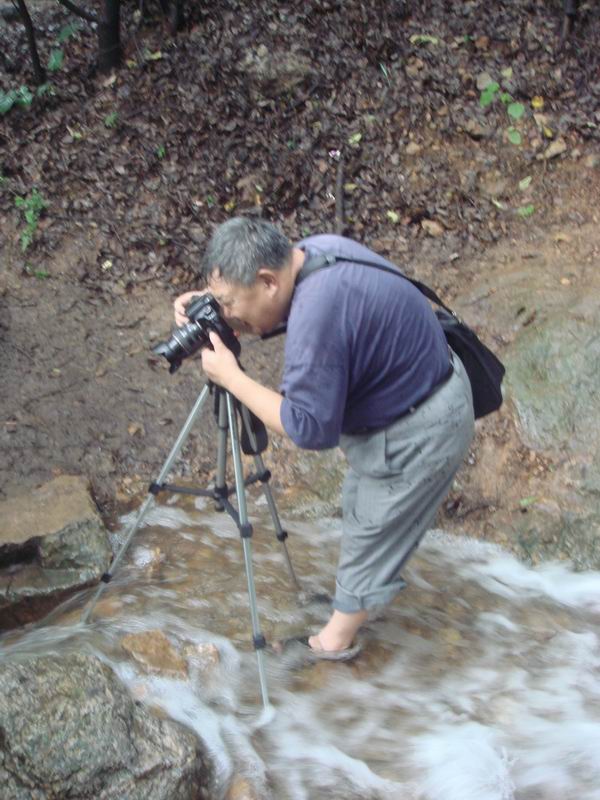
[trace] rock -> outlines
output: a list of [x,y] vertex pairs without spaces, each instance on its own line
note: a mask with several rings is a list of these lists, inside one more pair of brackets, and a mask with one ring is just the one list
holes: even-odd
[[444,234],[445,230],[441,224],[433,220],[425,220],[427,219],[421,221],[421,226],[424,231],[428,235],[432,237],[439,237]]
[[245,778],[239,776],[234,778],[226,795],[225,800],[260,800],[260,796],[250,782]]
[[187,662],[176,651],[162,631],[158,630],[150,630],[125,636],[121,642],[121,646],[132,655],[137,662],[150,669],[163,673],[187,677]]
[[251,84],[262,94],[268,97],[277,97],[290,91],[312,75],[314,71],[310,59],[300,53],[292,51],[274,51],[261,44],[254,50],[250,50],[240,64],[241,69]]
[[584,166],[590,169],[597,168],[600,164],[600,155],[592,154],[585,157],[583,161]]
[[50,655],[0,665],[0,781],[2,797],[11,800],[46,800],[59,797],[98,798],[105,800],[208,800],[213,781],[211,765],[199,739],[177,722],[153,718],[148,710],[134,701],[109,667],[95,657],[73,654],[65,656]]
[[183,649],[183,653],[192,663],[203,671],[212,669],[220,663],[220,654],[217,646],[211,643],[187,643]]
[[110,563],[111,553],[107,533],[89,493],[87,481],[82,477],[60,476],[30,493],[0,502],[0,629],[22,625],[46,613],[70,593],[98,581]]
[[487,138],[491,135],[490,129],[484,126],[479,122],[471,117],[465,124],[464,128],[468,135],[475,140],[479,140]]
[[492,78],[487,72],[483,72],[478,75],[476,82],[477,89],[481,92],[490,84],[494,81]]
[[483,175],[479,177],[479,190],[482,195],[488,198],[496,198],[504,196],[506,193],[508,185],[508,181],[498,171],[494,171]]
[[410,156],[418,154],[422,152],[422,146],[415,142],[411,140],[408,144],[405,149],[405,153]]

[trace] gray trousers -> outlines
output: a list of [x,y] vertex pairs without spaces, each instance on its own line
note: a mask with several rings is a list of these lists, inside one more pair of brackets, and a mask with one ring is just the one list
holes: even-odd
[[468,377],[458,357],[453,355],[454,372],[451,378],[414,411],[379,431],[354,435],[343,435],[339,443],[349,464],[342,492],[343,529],[333,608],[350,613],[387,604],[405,585],[399,572],[432,523],[439,507],[450,488],[454,477],[466,454],[473,437],[474,423],[471,389]]

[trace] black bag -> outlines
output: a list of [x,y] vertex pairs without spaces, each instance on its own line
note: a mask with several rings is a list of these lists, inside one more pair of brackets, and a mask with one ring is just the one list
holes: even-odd
[[474,332],[456,316],[442,308],[435,312],[443,330],[449,345],[460,359],[467,373],[471,384],[473,399],[474,415],[477,419],[495,411],[502,405],[502,399],[501,385],[505,370],[503,364],[487,346],[483,344]]
[[396,268],[370,261],[365,261],[329,254],[322,254],[307,260],[296,279],[296,284],[315,271],[342,261],[370,266],[392,273],[409,281],[431,301],[441,307],[435,312],[450,347],[460,359],[467,373],[471,384],[475,419],[480,418],[499,409],[503,400],[501,386],[505,370],[503,364],[497,357],[458,316],[442,302],[435,292],[426,285],[405,275]]

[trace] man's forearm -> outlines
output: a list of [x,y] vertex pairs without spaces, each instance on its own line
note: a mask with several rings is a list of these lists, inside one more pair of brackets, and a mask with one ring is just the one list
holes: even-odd
[[280,412],[283,399],[282,395],[258,383],[243,372],[239,371],[235,376],[227,388],[237,399],[251,411],[271,430],[281,434],[286,434],[281,422]]

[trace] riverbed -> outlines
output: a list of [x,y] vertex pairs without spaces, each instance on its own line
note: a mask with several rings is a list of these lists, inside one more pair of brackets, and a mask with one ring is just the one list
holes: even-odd
[[[599,800],[600,794],[600,572],[573,572],[565,562],[529,568],[498,547],[432,530],[404,571],[407,587],[390,607],[374,614],[362,634],[363,651],[354,662],[305,665],[293,656],[279,657],[267,649],[264,662],[271,709],[263,710],[252,636],[242,549],[236,526],[226,515],[215,512],[209,501],[176,496],[151,511],[86,625],[80,617],[92,593],[81,594],[41,623],[3,637],[0,659],[17,659],[40,653],[88,652],[109,663],[140,701],[193,729],[203,739],[217,767],[216,796],[225,797],[233,777],[246,779],[257,797],[278,800],[333,800],[394,798],[408,800]],[[333,591],[341,519],[284,520],[291,559],[304,591],[298,593],[288,576],[266,505],[256,496],[250,503],[255,578],[261,629],[268,640],[316,630],[330,614],[325,596]],[[186,666],[181,672],[136,658],[123,644],[126,637],[146,631],[161,632]],[[112,535],[117,548],[134,516],[129,515]]]

